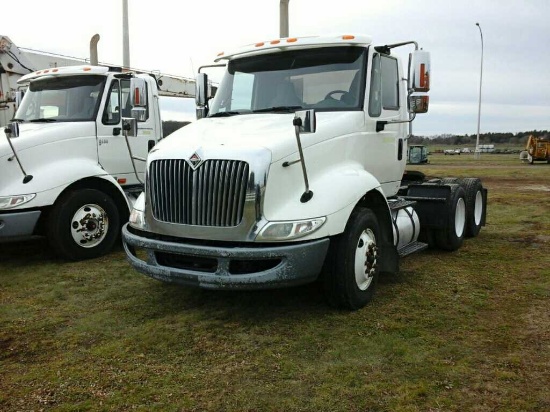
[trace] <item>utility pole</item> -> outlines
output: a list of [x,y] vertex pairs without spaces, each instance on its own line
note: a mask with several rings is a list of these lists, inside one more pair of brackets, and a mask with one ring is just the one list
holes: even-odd
[[122,0],[123,16],[123,68],[130,68],[130,63],[129,40],[128,16],[128,0]]
[[280,38],[284,38],[289,37],[289,16],[288,9],[289,1],[291,0],[280,0]]
[[480,73],[479,94],[478,111],[477,132],[476,147],[474,156],[475,160],[480,158],[479,140],[480,134],[480,125],[481,103],[482,80],[483,68],[483,36],[481,28],[479,23],[476,23],[479,29],[481,38],[481,62]]

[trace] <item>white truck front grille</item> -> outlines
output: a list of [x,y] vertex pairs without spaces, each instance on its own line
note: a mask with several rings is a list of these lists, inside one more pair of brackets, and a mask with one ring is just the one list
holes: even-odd
[[148,176],[148,187],[154,219],[169,223],[203,226],[228,227],[237,226],[242,220],[249,176],[249,166],[246,162],[234,160],[206,160],[195,170],[183,159],[168,159],[151,161]]

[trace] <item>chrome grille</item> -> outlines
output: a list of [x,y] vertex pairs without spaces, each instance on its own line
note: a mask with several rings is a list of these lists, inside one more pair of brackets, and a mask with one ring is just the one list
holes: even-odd
[[185,160],[178,159],[154,160],[150,165],[148,176],[148,188],[154,217],[158,220],[170,223],[204,226],[214,226],[223,227],[236,226],[242,221],[244,205],[249,177],[249,167],[246,162],[233,160],[207,160],[194,171]]

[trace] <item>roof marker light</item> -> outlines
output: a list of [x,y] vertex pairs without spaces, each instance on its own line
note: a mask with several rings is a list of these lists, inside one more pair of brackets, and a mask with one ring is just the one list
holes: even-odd
[[260,43],[256,43],[255,46],[257,47],[261,47],[265,45],[265,43],[263,42],[258,42]]
[[221,56],[225,55],[224,54],[224,52],[221,52],[217,54],[218,57]]
[[47,69],[42,72],[45,74],[49,72],[50,71]]
[[295,42],[299,39],[295,38],[288,38],[286,41],[289,43]]
[[92,69],[89,67],[85,67],[84,69],[83,67],[83,71],[89,71]]
[[272,44],[279,44],[280,42],[280,40],[273,40],[269,43]]
[[343,35],[342,38],[344,40],[351,40],[355,39],[355,36],[353,35]]
[[58,69],[56,68],[51,70],[53,71],[51,72],[58,72]]

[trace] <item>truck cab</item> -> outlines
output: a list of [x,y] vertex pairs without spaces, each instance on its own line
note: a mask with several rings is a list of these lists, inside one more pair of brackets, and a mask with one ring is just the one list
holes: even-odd
[[[370,36],[344,35],[277,39],[255,43],[218,56],[216,61],[226,63],[226,69],[214,99],[208,100],[208,76],[200,74],[197,80],[197,112],[200,120],[175,133],[155,147],[148,155],[146,189],[136,202],[128,223],[123,228],[123,240],[129,261],[139,271],[158,280],[215,289],[256,289],[296,285],[322,279],[329,299],[339,306],[359,309],[371,299],[378,272],[396,272],[398,257],[428,246],[418,240],[420,224],[412,202],[400,197],[407,158],[407,143],[410,123],[416,114],[427,111],[429,83],[429,54],[418,49],[415,42],[375,46]],[[462,193],[455,186],[452,213],[456,223],[455,237],[462,238],[464,226]],[[390,50],[405,45],[414,46],[408,72]],[[455,217],[456,202],[461,213]],[[451,195],[440,194],[445,201]]]
[[[55,251],[65,258],[77,260],[100,256],[110,250],[119,235],[121,222],[126,221],[133,202],[142,189],[146,153],[162,138],[162,132],[156,80],[149,75],[128,73],[97,66],[75,66],[40,70],[22,77],[19,81],[27,90],[14,118],[6,129],[6,138],[0,140],[0,240],[18,239],[34,235],[46,235]],[[131,87],[134,83],[142,87],[137,93]],[[135,103],[135,94],[141,97],[141,102]],[[129,132],[124,130],[125,125],[133,126]]]

